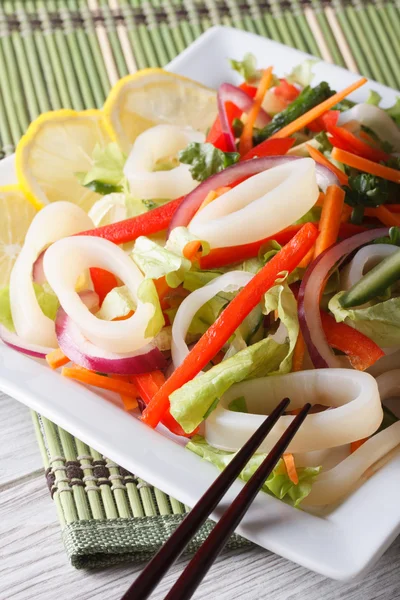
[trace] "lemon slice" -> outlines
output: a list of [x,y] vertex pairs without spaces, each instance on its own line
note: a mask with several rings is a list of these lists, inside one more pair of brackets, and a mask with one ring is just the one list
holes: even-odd
[[112,88],[103,108],[106,125],[111,136],[117,141],[124,152],[128,153],[136,137],[145,130],[157,124],[168,124],[182,126],[189,126],[204,133],[212,125],[217,113],[216,92],[190,79],[159,69],[145,69],[123,78]]
[[10,274],[15,261],[23,245],[25,236],[31,222],[37,211],[27,199],[21,189],[16,185],[0,186],[0,213],[1,217],[0,222],[0,289],[9,283]]
[[16,148],[16,170],[19,183],[27,198],[38,209],[51,202],[62,200],[73,202],[88,211],[100,195],[82,186],[76,177],[76,173],[88,171],[91,167],[94,147],[98,144],[103,147],[111,141],[104,125],[102,112],[98,110],[90,110],[78,112],[69,109],[45,113],[32,122]]

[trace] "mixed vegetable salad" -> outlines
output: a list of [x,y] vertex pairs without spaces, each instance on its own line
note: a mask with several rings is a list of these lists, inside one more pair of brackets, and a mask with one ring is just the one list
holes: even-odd
[[[147,70],[119,81],[102,111],[49,113],[33,123],[16,151],[19,188],[0,188],[0,199],[14,194],[7,210],[17,202],[32,202],[40,211],[28,215],[23,248],[8,245],[9,272],[4,273],[0,293],[0,335],[3,342],[61,371],[61,376],[118,393],[127,411],[136,411],[147,426],[154,428],[160,423],[176,435],[187,437],[187,448],[222,470],[267,414],[284,396],[291,399],[290,408],[240,476],[246,481],[303,404],[310,401],[315,407],[264,486],[265,491],[294,505],[326,505],[340,500],[375,470],[400,445],[400,421],[381,402],[400,388],[400,326],[400,99],[392,109],[381,109],[379,95],[372,91],[365,103],[355,104],[347,96],[367,82],[362,78],[338,93],[325,82],[312,86],[312,61],[307,61],[280,79],[271,67],[259,68],[252,54],[231,63],[244,79],[241,85],[222,84],[217,92],[160,70]],[[187,98],[198,100],[188,113]],[[44,163],[52,155],[54,170]]]

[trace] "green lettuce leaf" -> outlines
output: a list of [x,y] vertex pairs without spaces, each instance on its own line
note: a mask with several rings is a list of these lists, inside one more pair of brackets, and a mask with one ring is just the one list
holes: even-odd
[[304,224],[310,222],[315,222],[319,221],[322,209],[319,207],[312,207],[309,211],[294,223],[295,224],[299,224],[297,225]]
[[283,281],[270,289],[264,296],[264,304],[263,313],[267,315],[276,310],[278,311],[278,316],[280,320],[285,326],[287,330],[289,345],[288,351],[285,357],[282,361],[279,367],[279,373],[284,374],[291,371],[292,363],[292,356],[299,332],[299,327],[297,307],[297,302],[287,282]]
[[[54,321],[59,307],[59,302],[57,297],[48,285],[43,286],[33,282],[33,286],[38,303],[43,313],[49,318]],[[0,290],[0,324],[13,332],[15,332],[12,316],[9,290],[8,286]]]
[[[184,257],[183,252],[186,245],[192,241],[199,241],[197,237],[193,236],[186,227],[178,227],[173,230],[165,246],[158,243],[145,236],[140,236],[136,241],[131,256],[134,261],[141,270],[145,274],[146,278],[155,279],[165,276],[168,284],[171,288],[176,288],[184,281],[185,275],[192,267],[192,262]],[[201,254],[204,255],[209,252],[209,245],[205,242],[201,242]]]
[[395,104],[391,107],[387,109],[385,109],[386,113],[393,119],[397,126],[398,127],[400,128],[400,97],[397,97]]
[[188,291],[192,292],[202,287],[222,274],[222,272],[212,271],[193,270],[193,269],[184,274],[183,287]]
[[247,405],[246,402],[245,398],[242,396],[231,401],[228,407],[229,410],[231,411],[244,413],[248,413]]
[[368,307],[355,309],[345,309],[340,304],[340,298],[344,292],[339,292],[330,301],[328,307],[333,314],[337,322],[345,321],[349,325],[356,329],[370,338],[378,345],[382,347],[394,347],[400,345],[400,297],[395,297]]
[[155,337],[165,325],[165,321],[161,307],[158,294],[154,282],[150,279],[145,279],[140,285],[137,292],[138,299],[144,303],[149,303],[153,305],[154,309],[154,313],[147,325],[145,332],[145,337]]
[[[321,467],[301,467],[296,469],[299,477],[299,482],[297,485],[292,483],[288,476],[283,460],[281,458],[263,486],[262,490],[296,507],[309,495],[313,484],[321,470]],[[234,457],[236,453],[228,452],[212,447],[203,437],[196,435],[187,443],[186,448],[214,465],[222,471],[231,461]],[[249,461],[238,477],[247,483],[266,457],[266,454],[255,454]]]
[[214,366],[209,370],[184,385],[170,396],[171,413],[180,424],[186,432],[192,432],[202,421],[204,416],[215,401],[219,398],[234,384],[246,379],[265,376],[279,371],[281,363],[288,354],[288,344],[279,344],[269,337],[239,352],[232,357]]
[[238,162],[240,154],[236,152],[223,152],[210,143],[205,143],[191,142],[185,149],[179,152],[178,156],[181,163],[190,165],[190,172],[193,178],[198,181],[203,181],[209,177]]
[[96,316],[101,319],[110,321],[116,318],[126,316],[132,311],[136,310],[136,304],[130,293],[128,288],[125,286],[120,286],[114,288],[108,293],[104,299],[101,307]]
[[100,194],[104,195],[115,192],[122,192],[126,187],[126,181],[123,172],[123,168],[126,161],[126,157],[120,149],[117,143],[113,142],[102,148],[98,143],[94,148],[92,158],[93,164],[91,169],[87,172],[80,172],[75,174],[82,185]]
[[290,74],[286,76],[286,79],[289,83],[301,85],[303,88],[309,86],[314,78],[313,67],[316,63],[320,62],[319,59],[307,59],[295,67],[293,69]]
[[[108,293],[103,302],[101,307],[96,316],[101,319],[110,321],[118,317],[126,316],[132,311],[136,311],[136,303],[130,294],[129,289],[125,286],[119,286]],[[152,304],[154,308],[154,313],[149,322],[145,331],[146,337],[155,337],[161,330],[164,326],[165,322],[161,308],[158,295],[154,283],[151,279],[145,279],[139,286],[137,294],[140,301]]]
[[132,252],[131,257],[144,274],[146,278],[155,279],[168,275],[168,285],[171,287],[177,287],[183,280],[185,272],[190,270],[191,266],[191,261],[187,259],[182,255],[169,250],[157,243],[144,236],[140,236],[136,241]]
[[382,101],[382,96],[377,92],[374,90],[369,90],[369,94],[367,100],[365,101],[368,105],[369,104],[376,106],[379,106],[381,99]]
[[246,82],[251,83],[257,83],[261,77],[261,71],[257,69],[257,61],[255,56],[251,53],[246,53],[242,61],[238,61],[233,59],[229,59],[230,67],[237,72],[243,77]]

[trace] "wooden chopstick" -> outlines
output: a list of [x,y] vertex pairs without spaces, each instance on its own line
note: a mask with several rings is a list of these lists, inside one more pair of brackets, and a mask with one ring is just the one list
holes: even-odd
[[148,597],[171,566],[179,556],[189,542],[217,505],[236,479],[241,471],[280,417],[284,412],[291,401],[287,398],[282,401],[266,419],[236,455],[188,514],[173,534],[165,543],[133,583],[124,595],[121,600],[144,600]]
[[189,600],[236,528],[241,521],[259,491],[298,430],[311,408],[311,404],[306,404],[290,425],[260,466],[223,515],[182,573],[164,600]]

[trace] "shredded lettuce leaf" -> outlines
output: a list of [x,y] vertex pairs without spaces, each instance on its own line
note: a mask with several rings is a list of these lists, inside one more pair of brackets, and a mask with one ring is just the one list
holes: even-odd
[[187,433],[193,431],[202,421],[209,408],[235,383],[248,379],[265,376],[279,371],[282,362],[288,354],[288,344],[279,344],[269,337],[239,352],[232,357],[214,366],[209,370],[184,385],[170,396],[170,412]]
[[288,351],[285,357],[282,361],[279,367],[279,374],[290,373],[292,366],[292,356],[299,332],[299,327],[297,307],[297,302],[287,282],[283,280],[268,291],[264,296],[264,302],[263,313],[267,315],[276,310],[278,311],[278,316],[281,322],[286,327],[289,345]]
[[244,413],[248,413],[247,405],[246,402],[245,398],[242,396],[231,401],[228,407],[229,410],[231,411]]
[[372,105],[379,106],[381,99],[382,101],[382,96],[377,92],[374,90],[369,90],[369,94],[367,99],[365,102]]
[[[313,484],[321,470],[321,467],[301,467],[296,469],[299,477],[299,482],[296,486],[289,478],[283,461],[281,458],[275,468],[263,485],[263,491],[280,499],[296,507],[309,495]],[[196,435],[187,443],[186,448],[216,466],[222,471],[230,462],[234,458],[235,453],[225,451],[212,447],[202,436]],[[248,481],[258,468],[266,457],[266,454],[255,454],[249,461],[238,477],[244,481]]]
[[[176,288],[184,281],[185,275],[192,267],[192,262],[184,257],[183,252],[186,245],[192,241],[200,241],[184,227],[178,227],[173,230],[165,246],[161,245],[147,237],[143,236],[139,237],[136,241],[131,254],[133,260],[146,276],[146,278],[155,279],[165,276],[168,284],[171,288]],[[209,245],[205,242],[201,242],[201,252],[203,256],[209,252]]]
[[330,301],[328,306],[338,323],[344,321],[349,325],[356,329],[370,338],[378,345],[382,347],[395,347],[400,345],[400,297],[394,297],[388,300],[364,308],[352,309],[344,309],[340,304],[340,298],[344,292],[339,292]]
[[295,67],[293,69],[290,74],[286,76],[286,80],[290,83],[299,85],[303,87],[306,87],[310,85],[314,77],[313,66],[321,60],[318,59],[307,59]]
[[[136,303],[130,294],[129,289],[125,286],[119,286],[110,291],[105,298],[100,309],[96,315],[98,318],[110,321],[118,317],[126,316],[132,311],[136,311]],[[154,313],[149,322],[145,331],[146,337],[155,337],[165,325],[164,317],[161,308],[158,295],[154,283],[151,279],[145,279],[139,286],[137,294],[140,301],[152,304],[154,308]]]
[[[49,318],[54,321],[59,307],[59,302],[57,297],[47,284],[41,285],[33,282],[33,286],[38,303],[43,313]],[[13,332],[15,332],[12,316],[9,290],[8,286],[0,290],[0,324]]]
[[251,53],[246,53],[242,61],[238,61],[233,59],[229,59],[230,67],[237,72],[243,77],[246,82],[251,83],[257,83],[261,77],[261,71],[257,69],[257,61],[255,56]]
[[126,161],[126,157],[120,149],[117,143],[113,142],[102,148],[98,143],[94,148],[92,158],[93,164],[91,169],[87,172],[80,172],[75,174],[82,185],[100,194],[104,195],[115,192],[123,192],[127,187],[127,183],[123,173],[123,168]]
[[130,293],[128,288],[125,286],[120,286],[114,288],[108,293],[104,299],[101,307],[96,316],[101,319],[110,321],[116,318],[126,316],[132,311],[136,310],[136,304]]
[[205,143],[191,142],[185,149],[180,151],[178,155],[180,162],[186,164],[191,165],[189,169],[193,179],[201,182],[209,177],[238,162],[240,154],[236,152],[224,152],[210,143]]
[[146,278],[157,279],[163,276],[168,276],[167,280],[169,287],[177,287],[183,280],[185,272],[189,271],[191,267],[191,261],[187,259],[182,255],[169,250],[157,243],[144,236],[140,236],[136,241],[132,252],[131,257],[144,274]]
[[145,279],[140,285],[137,291],[138,299],[144,303],[149,303],[153,305],[154,309],[154,313],[147,325],[145,332],[145,337],[155,337],[165,325],[165,321],[161,307],[158,294],[154,282],[150,279]]
[[398,127],[400,128],[400,97],[397,97],[395,104],[391,107],[385,110],[389,116],[393,119],[397,126]]

